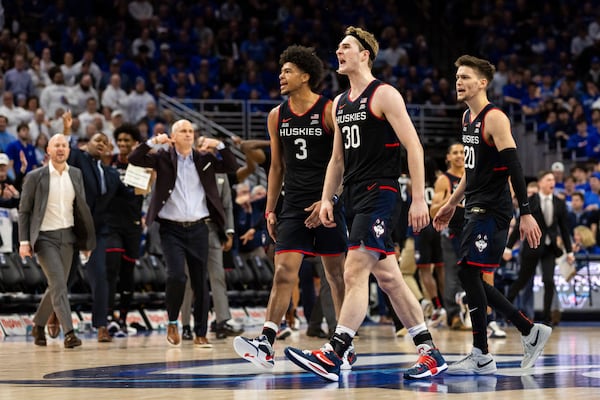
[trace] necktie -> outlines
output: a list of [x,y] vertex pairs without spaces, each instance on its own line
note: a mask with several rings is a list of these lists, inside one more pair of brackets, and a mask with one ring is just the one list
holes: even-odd
[[98,167],[100,181],[101,195],[103,195],[105,194],[107,190],[106,185],[104,174],[104,171],[101,164],[101,160],[98,160],[97,163],[97,169]]
[[546,225],[548,227],[553,224],[552,223],[553,218],[552,211],[553,211],[552,198],[551,196],[546,196],[544,197],[543,208],[543,212]]

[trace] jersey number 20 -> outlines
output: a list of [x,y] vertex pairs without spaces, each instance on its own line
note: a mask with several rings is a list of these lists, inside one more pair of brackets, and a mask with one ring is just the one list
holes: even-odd
[[473,146],[464,146],[464,158],[465,168],[472,169],[475,167],[475,150]]

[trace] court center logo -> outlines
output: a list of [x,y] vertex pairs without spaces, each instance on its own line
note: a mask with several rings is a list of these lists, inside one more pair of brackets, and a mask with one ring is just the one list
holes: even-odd
[[[553,355],[543,356],[538,360],[535,368],[524,370],[519,367],[523,355],[507,355],[495,356],[498,368],[496,375],[476,376],[455,376],[441,374],[433,378],[421,380],[404,380],[402,376],[405,369],[411,366],[415,358],[414,354],[386,353],[360,355],[352,371],[343,372],[339,382],[328,382],[310,373],[304,372],[283,357],[277,358],[274,369],[267,371],[258,369],[252,364],[240,359],[200,360],[121,365],[62,371],[49,374],[38,380],[0,380],[0,384],[10,384],[60,387],[119,388],[207,388],[237,390],[306,389],[373,388],[445,393],[466,393],[513,390],[532,390],[562,387],[600,387],[600,355]],[[464,356],[458,355],[445,355],[447,362],[455,362]]]

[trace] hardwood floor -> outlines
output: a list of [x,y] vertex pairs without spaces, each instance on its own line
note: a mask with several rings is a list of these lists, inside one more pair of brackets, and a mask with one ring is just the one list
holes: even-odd
[[[373,325],[361,327],[361,338],[354,343],[359,356],[352,372],[343,375],[338,383],[330,383],[303,371],[284,358],[283,349],[288,345],[304,348],[318,348],[324,340],[307,338],[303,330],[276,344],[276,365],[273,370],[265,372],[238,358],[232,347],[232,337],[221,341],[210,337],[213,349],[195,348],[191,342],[184,342],[180,347],[171,347],[166,341],[164,332],[133,336],[108,343],[97,343],[92,335],[83,336],[83,347],[72,350],[63,349],[62,338],[48,340],[48,347],[35,347],[30,337],[7,337],[0,345],[3,363],[0,367],[0,399],[163,399],[167,398],[190,399],[320,399],[415,398],[419,400],[452,398],[461,399],[573,399],[580,396],[585,399],[597,398],[600,385],[600,324],[583,324],[565,323],[555,329],[543,355],[532,370],[519,369],[522,353],[519,333],[513,328],[507,328],[507,339],[490,339],[490,349],[498,364],[498,372],[495,376],[473,377],[439,376],[429,380],[407,381],[402,379],[402,370],[415,362],[414,346],[409,338],[395,338],[390,325]],[[434,340],[449,362],[458,360],[471,349],[471,332],[460,332],[443,329],[433,329]],[[257,327],[245,334],[253,337],[261,329]]]

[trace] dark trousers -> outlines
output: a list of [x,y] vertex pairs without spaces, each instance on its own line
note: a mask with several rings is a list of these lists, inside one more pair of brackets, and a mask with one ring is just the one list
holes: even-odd
[[203,303],[206,298],[207,274],[208,238],[208,228],[204,222],[185,227],[164,221],[160,221],[159,231],[162,249],[167,269],[166,294],[166,305],[169,321],[177,321],[183,300],[186,282],[185,263],[187,262],[191,286],[194,293],[194,320],[198,322],[202,320]]
[[109,295],[109,284],[106,267],[106,241],[108,233],[108,227],[104,226],[96,228],[96,246],[92,252],[88,261],[85,267],[88,281],[92,292],[92,325],[97,328],[107,326],[107,322]]
[[551,307],[555,291],[554,272],[556,263],[555,260],[556,256],[552,249],[545,245],[540,246],[536,249],[532,249],[525,245],[521,252],[521,262],[519,274],[517,279],[510,287],[507,297],[512,302],[522,289],[526,286],[529,281],[535,274],[537,264],[540,262],[542,270],[542,278],[544,286],[543,321],[551,321]]

